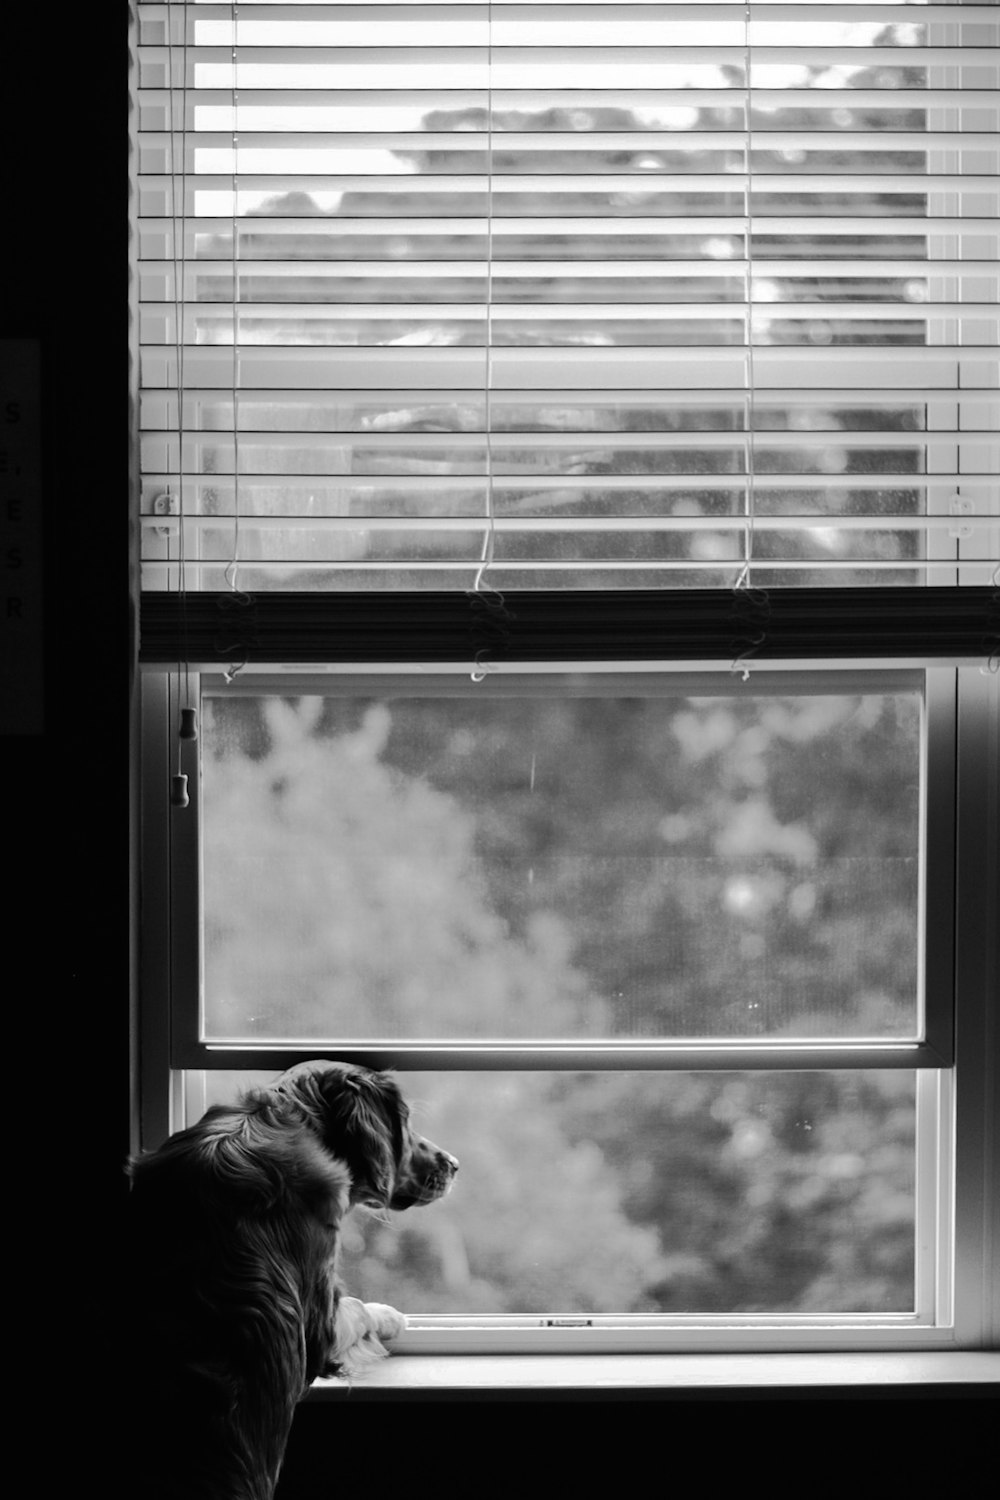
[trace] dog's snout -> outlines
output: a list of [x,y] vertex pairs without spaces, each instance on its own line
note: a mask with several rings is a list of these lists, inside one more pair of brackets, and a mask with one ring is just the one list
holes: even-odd
[[439,1158],[443,1166],[454,1175],[459,1170],[459,1160],[449,1153],[439,1148]]

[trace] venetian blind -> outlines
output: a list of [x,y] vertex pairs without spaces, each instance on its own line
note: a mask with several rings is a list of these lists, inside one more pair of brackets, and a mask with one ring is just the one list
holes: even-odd
[[461,3],[280,4],[276,3],[138,5],[143,582],[147,590],[357,591],[625,589],[990,584],[1000,555],[1000,297],[1000,9],[994,4]]

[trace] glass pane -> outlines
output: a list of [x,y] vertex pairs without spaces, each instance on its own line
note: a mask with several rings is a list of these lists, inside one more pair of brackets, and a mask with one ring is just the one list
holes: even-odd
[[[344,1224],[342,1272],[350,1293],[395,1305],[405,1312],[598,1314],[903,1313],[914,1309],[915,1171],[915,1077],[912,1071],[620,1074],[450,1073],[399,1075],[418,1129],[459,1158],[462,1167],[447,1199],[401,1216],[354,1212]],[[207,1074],[208,1101],[229,1100],[244,1081],[267,1082],[274,1074]]]
[[205,1032],[208,1038],[370,1040],[914,1037],[919,1029],[920,702],[916,692],[779,696],[752,691],[703,696],[512,695],[459,678],[451,693],[399,687],[386,696],[206,697],[203,715]]

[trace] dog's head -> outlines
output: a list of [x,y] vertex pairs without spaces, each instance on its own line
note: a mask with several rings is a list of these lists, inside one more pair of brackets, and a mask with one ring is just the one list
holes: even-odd
[[302,1106],[326,1150],[347,1164],[352,1179],[351,1202],[399,1210],[438,1199],[450,1189],[459,1164],[456,1158],[413,1131],[408,1107],[393,1076],[350,1064],[319,1060],[297,1065],[282,1075],[273,1087]]

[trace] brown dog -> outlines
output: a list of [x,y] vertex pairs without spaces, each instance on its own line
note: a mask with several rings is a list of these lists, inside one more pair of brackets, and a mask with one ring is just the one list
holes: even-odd
[[398,1210],[433,1201],[449,1190],[459,1165],[455,1158],[411,1130],[407,1105],[393,1077],[351,1065],[317,1061],[293,1067],[268,1088],[251,1090],[234,1106],[213,1106],[197,1124],[171,1137],[158,1151],[131,1160],[129,1341],[137,1364],[125,1377],[140,1381],[133,1428],[139,1444],[135,1494],[149,1500],[271,1500],[297,1403],[318,1374],[357,1374],[387,1353],[383,1343],[405,1327],[405,1319],[390,1306],[361,1302],[342,1293],[336,1267],[341,1219],[355,1203]]

